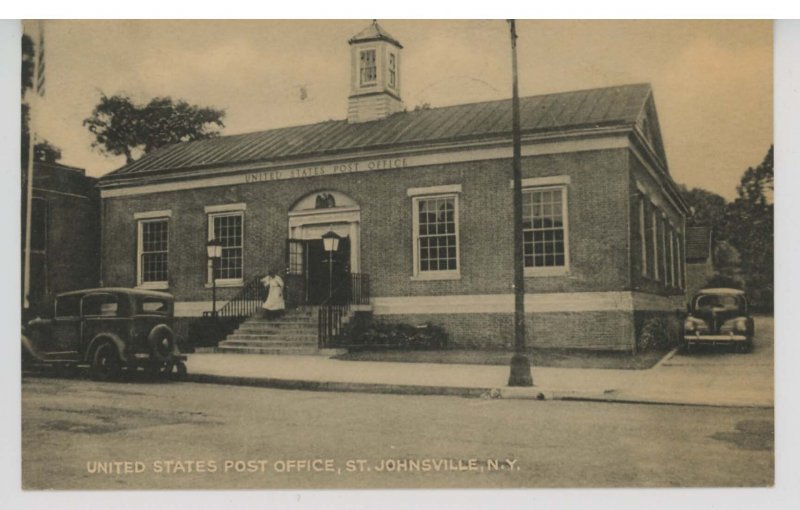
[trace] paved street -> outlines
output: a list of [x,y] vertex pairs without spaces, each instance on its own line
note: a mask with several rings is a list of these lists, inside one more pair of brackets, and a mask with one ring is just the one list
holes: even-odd
[[551,402],[297,391],[184,383],[97,383],[80,379],[23,378],[22,411],[23,486],[29,488],[109,489],[162,488],[449,487],[733,486],[761,486],[773,483],[773,410],[574,402]]

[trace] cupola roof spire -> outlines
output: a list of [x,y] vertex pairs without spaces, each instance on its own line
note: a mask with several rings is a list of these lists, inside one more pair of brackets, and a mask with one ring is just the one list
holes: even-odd
[[391,43],[399,48],[403,48],[399,41],[390,34],[382,27],[378,23],[377,19],[373,19],[371,24],[347,41],[352,45],[352,44],[360,42],[379,41],[386,41]]

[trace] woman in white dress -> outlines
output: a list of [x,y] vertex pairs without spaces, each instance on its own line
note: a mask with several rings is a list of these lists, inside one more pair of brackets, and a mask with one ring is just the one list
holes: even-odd
[[277,275],[274,270],[270,270],[268,276],[261,279],[261,283],[267,288],[268,294],[267,298],[262,306],[265,316],[271,316],[280,315],[285,309],[285,304],[283,292],[284,283],[281,277]]

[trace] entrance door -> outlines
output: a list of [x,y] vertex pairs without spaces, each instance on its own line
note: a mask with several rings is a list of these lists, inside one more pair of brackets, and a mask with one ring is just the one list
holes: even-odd
[[340,240],[338,250],[332,253],[325,252],[322,239],[308,240],[306,246],[308,265],[308,274],[307,283],[308,299],[310,304],[320,304],[326,301],[333,303],[342,303],[350,293],[349,285],[350,279],[350,237],[345,237]]

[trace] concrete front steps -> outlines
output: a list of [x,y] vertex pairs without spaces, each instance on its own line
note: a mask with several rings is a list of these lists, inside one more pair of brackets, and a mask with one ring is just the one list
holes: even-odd
[[258,314],[246,320],[215,349],[217,352],[230,353],[280,355],[323,355],[330,356],[346,352],[342,349],[318,349],[318,322],[316,309],[307,307],[286,311],[283,316],[275,318],[263,318]]

